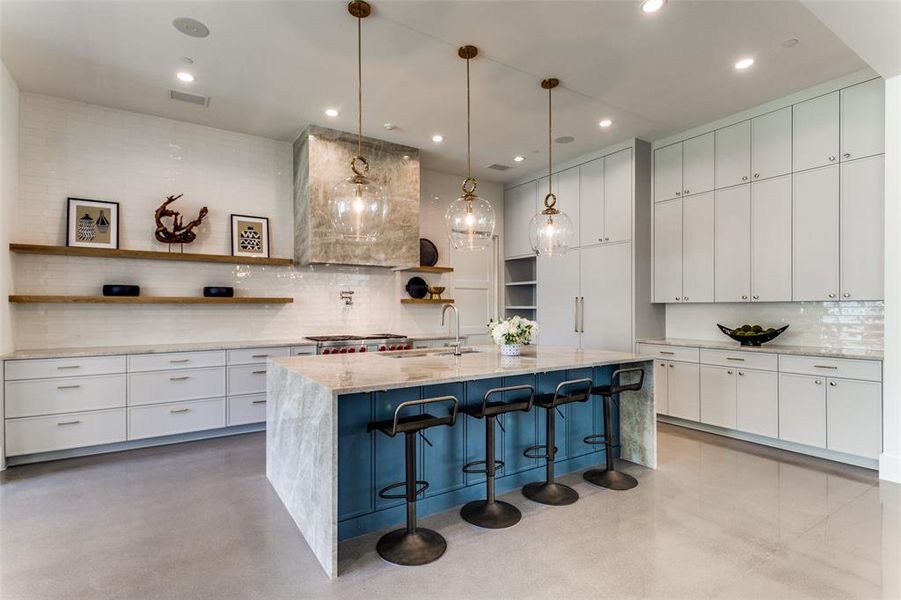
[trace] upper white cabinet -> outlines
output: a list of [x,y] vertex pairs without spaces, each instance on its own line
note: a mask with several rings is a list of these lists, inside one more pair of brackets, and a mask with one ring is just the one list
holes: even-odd
[[751,124],[749,120],[716,130],[715,137],[715,181],[717,189],[746,183],[750,180],[751,146]]
[[788,258],[792,253],[792,174],[752,183],[750,187],[751,193],[751,213],[750,222],[751,244],[751,300],[763,302],[788,301],[792,300],[792,262]]
[[654,200],[658,202],[680,197],[683,189],[682,185],[683,143],[679,143],[657,149],[654,153]]
[[792,173],[792,107],[785,108],[762,115],[751,120],[751,162],[752,182]]
[[793,168],[795,172],[827,165],[838,160],[839,152],[839,92],[838,91],[793,105]]
[[750,300],[751,224],[750,186],[743,185],[715,191],[715,206],[715,258],[715,299],[719,302],[744,302]]
[[882,79],[876,79],[841,90],[841,160],[851,160],[884,153],[884,102],[885,98],[884,83]]
[[[554,174],[552,191],[555,195],[557,200],[556,207],[568,215],[572,220],[573,224],[580,222],[580,180],[579,167],[574,167]],[[543,202],[547,192],[539,182],[539,206],[543,207]],[[579,238],[580,231],[577,226],[574,231],[573,248],[581,245]],[[546,182],[547,178],[542,179]]]
[[701,194],[694,194],[683,198],[682,267],[682,282],[683,302],[695,302],[702,303],[714,301],[714,256],[715,250],[714,191]]
[[883,272],[884,260],[884,154],[841,163],[841,298],[847,300],[878,300],[884,298]]
[[504,257],[533,255],[528,236],[530,219],[537,213],[537,182],[532,181],[525,184],[506,190],[504,202]]
[[681,302],[683,297],[682,289],[683,265],[683,202],[681,198],[658,203],[654,206],[654,301],[659,303],[674,302]]
[[793,174],[793,250],[792,255],[793,301],[835,301],[839,295],[839,245],[840,235],[839,168],[838,164]]
[[715,181],[715,132],[710,133],[686,140],[682,145],[683,167],[683,195],[703,193],[714,189]]
[[587,244],[602,242],[605,235],[605,229],[604,158],[598,158],[580,166],[580,219],[578,223],[581,242]]
[[[632,148],[627,148],[604,158],[604,220],[605,224],[604,235],[604,242],[610,242],[627,241],[632,239]],[[583,240],[583,244],[591,243]]]

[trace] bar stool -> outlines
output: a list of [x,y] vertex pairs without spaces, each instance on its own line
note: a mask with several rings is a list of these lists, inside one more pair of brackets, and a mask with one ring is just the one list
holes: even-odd
[[[389,532],[380,538],[377,544],[377,552],[384,560],[401,565],[412,566],[430,563],[443,555],[447,546],[445,539],[438,533],[430,529],[417,527],[416,501],[418,496],[425,492],[429,485],[427,481],[416,480],[416,437],[429,428],[443,425],[454,426],[459,408],[459,401],[452,395],[403,402],[397,406],[393,419],[371,422],[367,426],[367,432],[378,431],[392,438],[403,432],[405,441],[405,481],[392,484],[381,489],[378,494],[381,498],[390,499],[404,498],[406,502],[406,527]],[[428,413],[400,416],[402,410],[409,407],[437,404],[446,402],[453,403],[447,416],[436,417]],[[404,486],[405,492],[401,494],[389,491]]]
[[[591,484],[615,490],[629,490],[639,485],[636,479],[630,475],[615,470],[613,453],[614,443],[612,425],[612,409],[613,397],[625,391],[638,391],[643,387],[644,372],[642,368],[619,369],[613,372],[610,385],[595,386],[591,390],[591,395],[599,395],[603,397],[604,434],[594,434],[586,437],[582,440],[589,445],[605,445],[606,463],[606,469],[592,469],[585,472],[582,477]],[[618,383],[622,375],[636,372],[640,374],[637,382],[623,385]]]
[[[504,468],[504,462],[495,459],[495,424],[501,424],[496,420],[499,415],[515,411],[528,412],[532,407],[536,396],[534,387],[530,385],[518,385],[491,389],[484,395],[482,403],[466,406],[460,411],[476,419],[486,418],[485,429],[486,459],[468,462],[462,467],[465,473],[486,474],[486,499],[469,502],[462,507],[460,513],[463,519],[479,527],[494,529],[511,527],[520,521],[522,515],[519,509],[513,505],[495,498],[495,470]],[[528,399],[515,400],[507,402],[501,400],[493,401],[492,397],[504,392],[529,391]],[[485,465],[484,468],[475,468],[479,465]]]
[[[553,394],[541,394],[535,399],[534,405],[546,409],[546,436],[547,444],[532,445],[522,453],[528,458],[546,459],[546,481],[529,483],[522,488],[522,492],[525,497],[539,503],[556,506],[568,505],[578,501],[579,494],[571,487],[555,482],[555,457],[557,449],[554,443],[555,437],[555,418],[560,406],[575,402],[584,402],[589,399],[593,381],[589,378],[560,382]],[[542,449],[544,453],[537,453]]]

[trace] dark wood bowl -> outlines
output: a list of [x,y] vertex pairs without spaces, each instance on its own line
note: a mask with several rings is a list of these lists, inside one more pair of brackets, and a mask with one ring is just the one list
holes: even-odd
[[721,331],[732,339],[739,342],[743,346],[759,346],[774,339],[784,332],[789,326],[789,324],[770,332],[762,332],[758,334],[752,335],[737,336],[732,333],[732,329],[717,323],[717,325]]

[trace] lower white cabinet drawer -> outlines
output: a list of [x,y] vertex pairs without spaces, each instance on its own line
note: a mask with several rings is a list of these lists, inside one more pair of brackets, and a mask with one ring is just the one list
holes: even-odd
[[14,418],[123,407],[126,403],[126,374],[38,380],[8,381],[5,385],[5,418]]
[[233,396],[228,398],[228,415],[227,422],[229,426],[261,422],[266,421],[266,393],[243,396]]
[[700,349],[700,362],[704,364],[740,368],[775,371],[778,369],[778,355],[774,354],[757,352],[717,350],[707,349]]
[[206,351],[185,352],[133,355],[128,357],[128,373],[174,369],[188,369],[206,367],[224,366],[226,362],[226,355],[224,350]]
[[266,364],[259,364],[255,365],[247,365],[233,366],[228,368],[228,394],[231,395],[261,393],[265,393],[266,389],[266,380],[267,368]]
[[316,355],[316,345],[305,345],[303,346],[297,346],[291,347],[291,356],[310,355]]
[[147,406],[128,407],[128,440],[169,435],[223,427],[225,426],[225,398],[212,399]]
[[640,343],[638,346],[640,354],[653,356],[659,359],[698,363],[700,354],[698,347],[687,347]]
[[217,368],[167,371],[144,373],[129,373],[128,378],[128,406],[226,396],[225,368]]
[[229,365],[264,363],[271,358],[286,357],[290,356],[290,349],[287,347],[265,347],[263,348],[248,348],[229,350],[227,356]]
[[126,416],[124,408],[115,409],[51,416],[35,417],[6,420],[6,455],[12,456],[60,450],[126,441]]
[[126,369],[126,356],[96,356],[94,357],[84,357],[49,359],[34,359],[12,360],[5,362],[5,377],[6,381],[24,379],[39,379],[46,378],[125,373]]
[[779,372],[828,377],[834,377],[882,382],[882,363],[877,361],[850,359],[841,359],[787,355],[779,355]]

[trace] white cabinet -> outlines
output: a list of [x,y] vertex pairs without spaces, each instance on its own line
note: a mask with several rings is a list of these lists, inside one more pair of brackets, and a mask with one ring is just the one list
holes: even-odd
[[705,365],[700,365],[700,422],[711,425],[732,429],[736,429],[736,397],[737,389],[735,369],[724,367]]
[[14,381],[8,381],[5,385],[5,418],[11,418],[56,414],[71,412],[124,407],[126,402],[126,374]]
[[682,290],[683,266],[683,206],[681,198],[654,204],[654,301],[659,303],[672,302],[680,302],[683,296]]
[[175,403],[140,406],[132,406],[128,408],[128,439],[131,440],[185,433],[195,431],[225,427],[226,423],[226,402],[224,398],[218,398]]
[[762,115],[751,120],[751,160],[752,182],[791,173],[792,169],[792,107],[785,108]]
[[707,192],[714,189],[715,181],[715,132],[709,133],[683,141],[683,196]]
[[[605,223],[604,242],[630,241],[632,237],[632,149],[628,148],[604,157],[604,219]],[[583,244],[590,242],[583,240]]]
[[793,105],[793,170],[797,172],[830,164],[838,160],[839,152],[839,92],[838,91]]
[[779,438],[783,440],[822,448],[826,448],[826,378],[780,373],[779,378]]
[[851,160],[883,153],[885,128],[884,121],[885,110],[884,105],[885,98],[884,83],[882,79],[876,79],[841,90],[841,160]]
[[839,241],[840,237],[839,168],[837,164],[826,167],[794,174],[793,179],[793,243],[792,257],[793,301],[827,301],[838,299],[839,277]]
[[792,263],[790,259],[792,252],[792,175],[785,175],[751,183],[751,300],[764,302],[787,301],[792,300]]
[[678,143],[658,149],[654,151],[654,200],[657,202],[681,197],[683,188],[682,183],[682,143]]
[[127,405],[132,406],[142,404],[154,404],[162,402],[188,400],[224,396],[226,395],[226,369],[222,367],[217,368],[190,369],[128,374],[128,394]]
[[682,284],[683,302],[692,302],[705,303],[714,301],[714,255],[715,249],[714,192],[700,194],[683,197]]
[[669,363],[666,361],[654,361],[654,393],[656,413],[667,415],[669,414],[668,401],[668,381]]
[[720,129],[716,130],[715,141],[715,184],[717,189],[746,183],[750,180],[751,144],[750,134],[751,130],[750,121],[745,121]]
[[716,191],[715,250],[715,298],[717,302],[747,302],[750,298],[750,251],[751,243],[750,186],[743,185]]
[[776,372],[737,369],[736,430],[774,438],[778,437],[779,428],[779,409],[778,376]]
[[227,401],[227,426],[233,426],[254,423],[264,422],[266,419],[266,393],[260,394],[229,397]]
[[506,190],[504,202],[504,256],[508,258],[516,256],[525,256],[533,254],[528,236],[530,219],[536,214],[538,209],[537,192],[537,182],[534,181]]
[[264,363],[271,358],[286,357],[291,356],[290,347],[264,347],[260,348],[246,348],[230,350],[227,353],[227,361],[228,365],[254,364]]
[[98,445],[126,441],[125,408],[114,409],[46,416],[11,419],[6,421],[5,451],[7,456],[14,456]]
[[698,421],[700,416],[699,377],[699,365],[679,362],[669,362],[668,369],[668,414],[675,417],[694,421]]
[[580,250],[571,250],[565,254],[551,256],[541,255],[537,257],[537,320],[542,325],[539,335],[541,344],[550,345],[578,346],[579,339],[577,318],[578,314],[580,290]]
[[884,227],[884,154],[842,163],[841,168],[841,291],[842,299],[853,300],[880,300],[884,298]]
[[580,280],[582,347],[628,352],[632,350],[632,320],[624,317],[630,314],[632,298],[632,264],[630,243],[616,243],[582,248],[580,257],[581,273]]
[[[553,176],[551,189],[557,200],[556,208],[567,214],[571,219],[573,224],[580,222],[580,167],[574,167],[558,173]],[[579,238],[579,228],[575,226],[574,237],[571,246],[576,247],[581,245]],[[543,200],[548,192],[539,181],[540,198],[538,203],[543,206]],[[546,182],[546,177],[542,181]]]
[[882,387],[880,383],[829,378],[827,386],[827,424],[827,446],[830,450],[877,459],[882,449]]
[[605,212],[604,181],[604,158],[598,158],[580,166],[580,219],[578,223],[581,244],[589,244],[602,242],[605,235],[604,212]]

